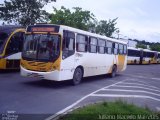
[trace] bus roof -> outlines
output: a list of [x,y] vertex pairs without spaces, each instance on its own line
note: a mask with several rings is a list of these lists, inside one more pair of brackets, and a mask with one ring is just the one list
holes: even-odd
[[63,29],[65,29],[76,32],[76,33],[85,34],[89,36],[96,37],[101,38],[99,39],[104,39],[110,41],[117,42],[118,43],[127,44],[127,42],[116,39],[115,39],[101,35],[94,33],[93,33],[86,31],[75,28],[63,25],[61,25],[59,26]]
[[144,49],[140,48],[128,47],[128,49],[134,50],[138,50],[139,51]]
[[[27,27],[27,32],[31,31],[31,27],[51,27],[55,26],[56,28],[55,27],[57,33],[57,30],[58,29],[60,29],[58,31],[61,30],[67,30],[77,33],[86,35],[99,38],[101,39],[105,39],[106,40],[115,42],[125,44],[127,44],[127,42],[120,40],[115,39],[104,36],[94,33],[89,32],[75,28],[63,25],[49,24],[39,24],[35,25],[32,25]],[[60,27],[58,28],[56,27]]]

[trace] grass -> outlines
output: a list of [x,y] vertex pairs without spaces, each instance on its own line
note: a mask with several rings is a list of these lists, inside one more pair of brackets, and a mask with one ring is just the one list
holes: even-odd
[[143,119],[144,120],[151,119],[160,120],[160,113],[156,113],[148,109],[148,107],[143,108],[136,106],[133,104],[129,104],[126,102],[119,100],[118,100],[114,102],[105,102],[94,104],[81,108],[77,109],[66,115],[59,118],[59,120],[111,120],[109,119],[116,120],[114,119],[126,120],[130,119],[131,120],[139,120]]

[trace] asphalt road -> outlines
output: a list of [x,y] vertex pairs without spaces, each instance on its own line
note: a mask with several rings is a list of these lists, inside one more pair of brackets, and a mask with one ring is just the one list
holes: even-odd
[[44,80],[39,80],[35,78],[29,78],[21,77],[17,71],[0,72],[0,113],[13,112],[17,114],[34,115],[32,114],[39,115],[43,115],[43,119],[57,113],[62,113],[67,111],[75,107],[81,106],[86,104],[95,102],[100,101],[111,101],[115,100],[120,99],[145,107],[147,106],[151,109],[160,111],[160,65],[130,65],[125,72],[119,74],[114,78],[110,78],[107,76],[100,76],[85,78],[81,84],[77,86],[71,86],[69,82],[56,82]]

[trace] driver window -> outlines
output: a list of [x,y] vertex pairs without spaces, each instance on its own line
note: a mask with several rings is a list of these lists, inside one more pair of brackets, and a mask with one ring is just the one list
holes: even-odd
[[9,54],[18,53],[16,52],[21,52],[22,51],[24,36],[24,32],[18,32],[13,35],[12,36],[10,39],[9,44],[8,42],[6,54],[8,55]]

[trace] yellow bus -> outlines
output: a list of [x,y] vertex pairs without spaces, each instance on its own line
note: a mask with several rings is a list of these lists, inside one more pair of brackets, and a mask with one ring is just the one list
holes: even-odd
[[20,68],[20,62],[22,49],[24,36],[25,30],[23,27],[19,26],[12,25],[8,25],[6,26],[0,26],[0,70],[11,69],[16,69]]
[[126,70],[127,60],[127,43],[122,41],[110,38],[96,34],[70,27],[61,25],[43,24],[28,26],[24,43],[21,62],[21,75],[29,77],[36,77],[42,79],[52,80],[57,81],[71,80],[74,85],[79,84],[83,77],[93,76],[98,75],[105,74],[109,74],[113,77],[119,72]]

